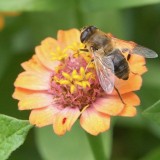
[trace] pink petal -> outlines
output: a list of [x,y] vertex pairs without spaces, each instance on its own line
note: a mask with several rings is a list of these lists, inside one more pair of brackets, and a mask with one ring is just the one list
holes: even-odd
[[106,114],[114,116],[119,114],[122,110],[124,106],[124,105],[118,96],[106,96],[106,98],[98,98],[95,103],[93,103],[94,108],[98,111]]
[[67,31],[59,30],[58,32],[58,36],[57,37],[58,41],[61,46],[61,48],[64,48],[72,44],[77,42],[80,43],[80,31],[76,29],[71,29]]
[[42,43],[40,46],[36,47],[36,54],[39,60],[44,66],[50,70],[54,71],[55,67],[59,65],[59,61],[56,61],[52,60],[52,53],[57,49],[58,45],[57,46],[57,41],[51,38],[46,38]]
[[14,87],[19,87],[27,89],[36,90],[49,90],[50,88],[50,84],[51,76],[47,74],[47,71],[46,73],[36,74],[32,72],[22,72],[17,78],[14,84],[16,86]]
[[18,105],[20,110],[34,109],[39,108],[45,107],[51,105],[53,102],[53,96],[49,94],[43,93],[32,93],[34,94],[27,95],[22,99],[19,101]]
[[80,115],[80,112],[78,108],[73,108],[67,107],[63,109],[58,113],[54,116],[53,125],[54,132],[58,135],[64,135],[66,131],[69,131],[70,130],[72,126]]
[[52,106],[44,107],[46,108],[36,109],[32,110],[29,118],[30,123],[37,126],[37,127],[41,127],[52,124],[53,122],[53,118],[55,114],[59,111],[56,107],[51,105]]
[[91,108],[87,108],[82,114],[80,118],[80,123],[83,129],[87,131],[89,133],[93,135],[98,135],[100,133],[105,131],[109,129],[110,125],[110,117],[107,115],[101,113],[97,111],[92,107],[93,108],[89,107]]

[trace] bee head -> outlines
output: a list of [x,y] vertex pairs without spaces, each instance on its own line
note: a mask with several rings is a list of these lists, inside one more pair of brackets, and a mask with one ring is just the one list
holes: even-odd
[[85,28],[84,26],[81,30],[81,32],[80,39],[83,44],[84,43],[88,40],[93,33],[96,33],[94,32],[98,29],[94,26],[87,26]]

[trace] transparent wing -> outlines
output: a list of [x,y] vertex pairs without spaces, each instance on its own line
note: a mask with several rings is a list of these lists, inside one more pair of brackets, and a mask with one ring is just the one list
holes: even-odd
[[141,55],[145,57],[146,58],[154,58],[158,57],[158,54],[152,50],[142,46],[138,45],[136,45],[133,49],[132,53],[135,54]]
[[140,55],[146,58],[154,58],[158,57],[158,54],[154,51],[152,50],[137,44],[131,41],[126,41],[115,38],[112,38],[113,43],[114,41],[115,48],[122,50],[122,51],[127,49],[129,50],[131,54],[135,54]]
[[112,93],[112,92],[114,88],[115,77],[114,74],[114,65],[110,56],[103,56],[102,58],[98,56],[97,57],[95,53],[94,58],[94,60],[96,68],[98,78],[101,86],[105,92],[109,94]]

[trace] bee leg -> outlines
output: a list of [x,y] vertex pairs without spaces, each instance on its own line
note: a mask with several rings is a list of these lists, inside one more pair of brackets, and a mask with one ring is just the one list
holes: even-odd
[[86,48],[82,49],[79,50],[81,51],[88,52],[90,51]]
[[90,64],[93,63],[94,59],[91,59],[91,60],[87,65],[85,69],[85,73],[86,72]]
[[127,53],[128,51],[127,60],[128,61],[129,61],[131,57],[131,51],[127,48],[123,48],[122,51],[122,53]]
[[118,94],[119,97],[121,101],[124,105],[126,105],[122,98],[118,89],[114,86],[114,88]]
[[132,74],[137,75],[139,74],[131,71]]
[[127,61],[129,61],[131,57],[131,56],[130,52],[127,56]]
[[[131,53],[130,52],[127,56],[127,61],[129,61],[131,57]],[[132,74],[137,75],[137,73],[131,71]]]

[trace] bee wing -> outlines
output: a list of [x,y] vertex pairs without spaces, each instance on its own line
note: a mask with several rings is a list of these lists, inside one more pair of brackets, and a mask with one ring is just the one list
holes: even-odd
[[133,48],[132,53],[135,54],[136,54],[144,56],[146,58],[154,58],[158,57],[158,54],[154,51],[145,47],[138,45],[137,45]]
[[108,35],[112,40],[114,47],[121,50],[122,51],[127,49],[129,50],[131,54],[137,54],[142,56],[146,58],[154,58],[158,57],[158,54],[154,51],[152,50],[137,44],[134,42],[130,41],[126,41],[118,39],[110,35]]
[[115,77],[114,74],[114,66],[111,58],[109,57],[111,56],[105,56],[102,58],[99,57],[95,55],[94,60],[96,68],[98,78],[101,86],[105,92],[109,94],[112,93],[112,92],[114,88]]

